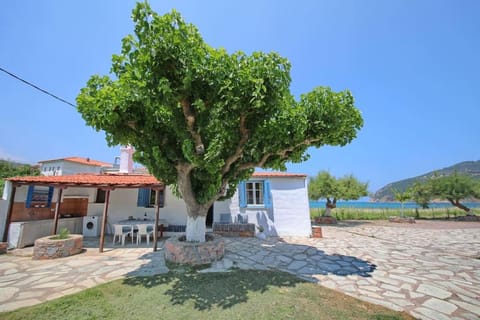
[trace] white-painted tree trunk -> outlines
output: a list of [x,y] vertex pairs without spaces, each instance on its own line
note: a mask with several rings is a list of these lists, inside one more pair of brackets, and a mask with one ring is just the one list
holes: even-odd
[[331,209],[330,207],[326,207],[326,209],[324,215],[326,217],[331,217]]
[[206,216],[200,216],[192,217],[188,216],[187,218],[186,235],[186,241],[193,242],[205,242],[206,228]]

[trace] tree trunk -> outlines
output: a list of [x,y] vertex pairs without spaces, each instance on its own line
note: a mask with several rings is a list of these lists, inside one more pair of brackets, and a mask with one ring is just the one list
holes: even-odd
[[333,198],[333,201],[328,198],[327,199],[326,206],[326,210],[324,216],[327,217],[331,217],[331,210],[335,208],[336,208],[336,198]]
[[186,241],[193,242],[205,242],[206,226],[206,216],[198,216],[194,217],[188,216],[187,218],[186,233]]
[[203,204],[199,204],[193,192],[190,177],[191,167],[177,167],[178,173],[178,188],[186,205],[187,211],[186,241],[191,242],[205,242],[206,226],[206,217],[209,209],[215,200],[213,199],[207,203]]
[[461,204],[459,200],[448,199],[451,203],[454,206],[467,212],[467,215],[471,215],[470,210],[471,209],[467,207],[462,204]]

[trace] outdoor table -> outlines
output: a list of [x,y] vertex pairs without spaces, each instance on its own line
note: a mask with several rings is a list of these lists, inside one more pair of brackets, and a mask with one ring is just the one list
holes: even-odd
[[[128,219],[126,220],[121,220],[117,222],[117,224],[133,226],[135,229],[135,225],[142,224],[146,224],[154,226],[155,224],[155,220],[151,219],[143,220],[145,219]],[[159,219],[158,224],[158,230],[160,233],[160,238],[163,238],[163,232],[165,227],[168,227],[168,223],[167,220],[163,219]]]

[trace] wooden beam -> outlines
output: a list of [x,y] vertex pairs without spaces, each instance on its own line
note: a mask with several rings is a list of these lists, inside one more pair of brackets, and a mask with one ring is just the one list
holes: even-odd
[[9,226],[10,226],[13,209],[14,200],[16,192],[16,185],[12,183],[12,189],[11,189],[9,201],[7,209],[7,213],[3,236],[3,242],[7,242],[8,238]]
[[106,191],[104,208],[103,213],[102,223],[101,230],[100,241],[99,248],[99,252],[102,253],[104,248],[104,244],[106,229],[107,220],[108,210],[109,203],[110,191],[108,188]]
[[54,217],[54,224],[52,232],[52,235],[56,235],[57,234],[58,224],[59,214],[61,203],[62,196],[63,192],[63,188],[59,188],[56,205]]
[[153,251],[155,252],[157,251],[158,231],[159,216],[160,200],[160,192],[157,188],[157,190],[155,190],[156,201],[155,202],[155,215],[154,234],[153,240],[154,244]]

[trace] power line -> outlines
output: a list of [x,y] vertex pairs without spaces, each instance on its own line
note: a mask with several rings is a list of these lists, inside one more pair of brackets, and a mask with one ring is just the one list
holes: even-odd
[[57,96],[37,86],[26,80],[25,80],[18,76],[0,67],[0,71],[2,71],[7,74],[16,79],[40,91],[58,100],[75,108],[77,108],[77,106],[69,102],[64,99]]

